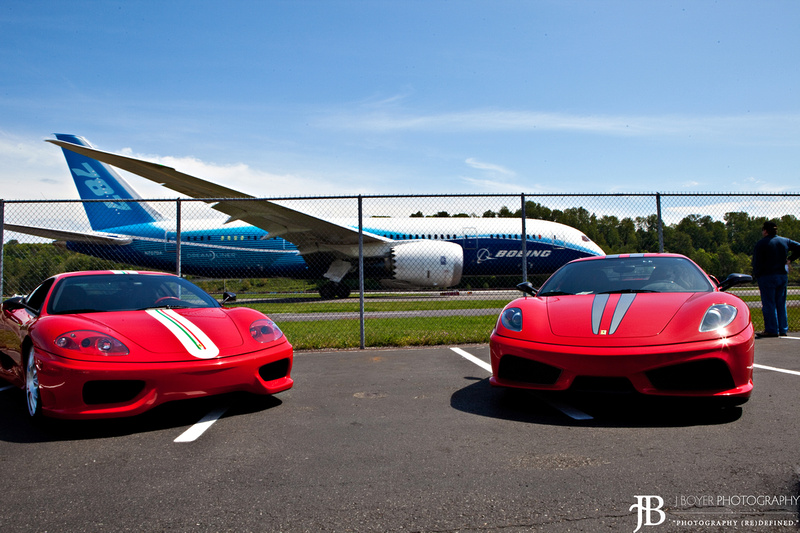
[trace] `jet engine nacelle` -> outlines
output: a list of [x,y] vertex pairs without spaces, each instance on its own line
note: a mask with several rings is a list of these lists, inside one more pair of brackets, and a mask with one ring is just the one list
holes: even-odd
[[420,240],[401,244],[393,247],[388,260],[388,265],[393,281],[403,282],[422,287],[449,287],[459,283],[462,276],[464,259],[462,246],[454,243],[439,241]]

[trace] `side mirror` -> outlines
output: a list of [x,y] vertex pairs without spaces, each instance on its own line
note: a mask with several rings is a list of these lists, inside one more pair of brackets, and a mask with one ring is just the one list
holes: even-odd
[[236,300],[236,294],[231,292],[226,292],[223,293],[222,305]]
[[731,274],[723,281],[719,285],[719,290],[724,291],[736,285],[748,283],[752,283],[753,277],[745,274],[735,273],[736,274]]
[[538,289],[535,288],[529,281],[525,281],[525,282],[518,284],[516,288],[526,294],[533,296],[537,293]]
[[3,310],[14,310],[21,309],[25,307],[24,302],[24,296],[15,296],[3,301],[2,306]]

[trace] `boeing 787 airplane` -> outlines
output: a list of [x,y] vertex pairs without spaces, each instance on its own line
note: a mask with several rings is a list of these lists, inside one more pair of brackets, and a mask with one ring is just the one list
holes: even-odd
[[[5,223],[6,230],[64,241],[69,250],[152,269],[176,271],[177,223],[164,217],[146,202],[138,194],[111,166],[131,172],[194,199],[207,199],[212,208],[229,216],[225,223],[216,220],[213,227],[180,231],[180,273],[217,278],[276,276],[328,280],[319,287],[322,298],[348,297],[349,290],[342,280],[358,268],[359,246],[359,220],[323,219],[198,178],[162,165],[94,149],[84,138],[67,134],[57,134],[49,142],[62,148],[80,197],[90,201],[83,204],[93,232],[83,233]],[[578,230],[555,222],[526,219],[526,258],[522,259],[521,220],[506,218],[366,218],[361,222],[365,277],[379,279],[384,286],[415,288],[456,286],[464,276],[521,275],[525,259],[530,272],[549,273],[574,258],[604,254],[598,246]]]

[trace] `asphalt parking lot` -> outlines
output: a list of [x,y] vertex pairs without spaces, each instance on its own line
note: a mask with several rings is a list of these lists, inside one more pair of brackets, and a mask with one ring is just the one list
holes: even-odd
[[800,519],[800,428],[796,421],[800,406],[800,336],[756,341],[755,394],[742,408],[706,409],[694,404],[646,401],[625,396],[608,398],[545,396],[494,389],[488,383],[488,346],[297,353],[293,371],[296,387],[275,397],[233,395],[169,404],[133,419],[82,422],[49,421],[35,426],[27,419],[23,393],[0,382],[0,464],[3,474],[0,531],[420,531],[435,532],[610,531],[794,531]]

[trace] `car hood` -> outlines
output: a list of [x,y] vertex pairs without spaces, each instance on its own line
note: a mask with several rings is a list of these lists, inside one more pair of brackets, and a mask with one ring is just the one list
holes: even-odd
[[[231,350],[243,344],[243,339],[236,324],[223,308],[202,308],[198,309],[151,309],[139,311],[92,314],[81,315],[84,320],[93,321],[112,330],[118,335],[119,340],[129,345],[131,356],[135,358],[137,351],[144,356],[149,353],[161,356],[169,354],[169,358],[158,357],[163,361],[206,359],[230,355]],[[141,350],[135,350],[131,343]]]
[[577,295],[566,297],[549,297],[546,303],[548,320],[552,334],[556,336],[589,339],[595,339],[606,337],[618,339],[654,337],[662,333],[681,308],[696,295],[692,293],[637,293],[629,294],[618,294]]

